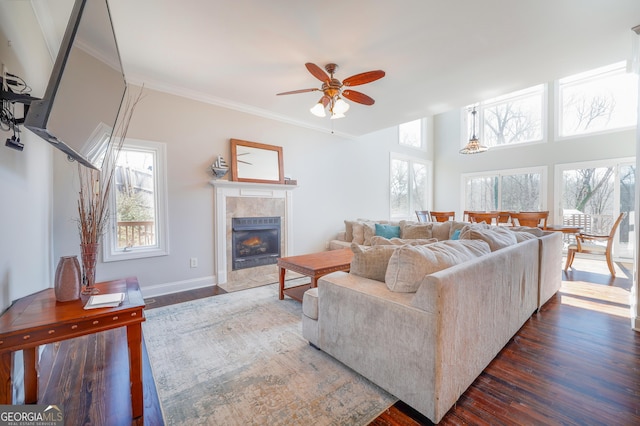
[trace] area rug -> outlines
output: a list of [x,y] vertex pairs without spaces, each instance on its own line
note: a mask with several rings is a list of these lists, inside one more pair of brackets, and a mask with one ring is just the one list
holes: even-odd
[[398,400],[326,354],[310,346],[301,333],[301,303],[287,298],[278,301],[277,286],[270,285],[149,310],[145,312],[147,320],[143,325],[144,336],[166,424],[231,425],[366,425]]

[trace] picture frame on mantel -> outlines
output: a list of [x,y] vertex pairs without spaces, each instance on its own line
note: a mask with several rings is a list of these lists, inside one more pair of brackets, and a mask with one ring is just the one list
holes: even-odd
[[239,182],[268,183],[284,184],[283,147],[235,139],[231,139],[231,180]]

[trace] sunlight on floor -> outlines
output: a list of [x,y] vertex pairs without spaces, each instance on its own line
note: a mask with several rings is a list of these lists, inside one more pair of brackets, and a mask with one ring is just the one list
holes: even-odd
[[[574,263],[575,270],[571,270],[565,275],[560,289],[561,303],[567,305],[600,312],[625,318],[631,318],[630,304],[631,292],[624,287],[630,287],[627,282],[632,279],[628,270],[623,270],[616,264],[616,279],[611,277],[604,261],[597,261],[586,259],[577,259]],[[591,281],[598,281],[598,283],[583,281],[587,279]],[[572,280],[566,280],[567,277]]]

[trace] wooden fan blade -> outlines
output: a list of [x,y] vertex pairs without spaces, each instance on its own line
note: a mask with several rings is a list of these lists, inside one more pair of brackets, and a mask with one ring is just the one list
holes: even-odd
[[372,82],[377,80],[385,76],[385,72],[381,70],[376,70],[357,74],[347,78],[343,80],[343,85],[348,86],[353,86],[360,85]]
[[311,88],[309,89],[302,89],[291,91],[279,93],[276,95],[287,95],[292,94],[303,93],[315,91],[321,90],[317,88]]
[[343,96],[351,101],[366,105],[372,105],[376,102],[372,98],[360,92],[355,91],[351,90],[344,90],[342,93]]
[[305,65],[309,72],[318,79],[323,82],[328,84],[330,82],[330,78],[327,73],[320,68],[320,67],[315,64],[311,63],[306,63]]

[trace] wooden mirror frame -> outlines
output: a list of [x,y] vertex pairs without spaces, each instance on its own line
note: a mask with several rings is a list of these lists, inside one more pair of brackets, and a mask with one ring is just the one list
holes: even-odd
[[[235,139],[231,139],[231,180],[239,182],[268,183],[284,184],[283,147]],[[248,164],[248,163],[237,157],[251,153],[247,149],[259,154],[261,150],[266,151],[264,158],[259,159],[261,164],[249,164],[251,166],[256,166],[255,174],[238,163]],[[276,155],[270,155],[274,151]],[[241,151],[245,148],[245,153]]]

